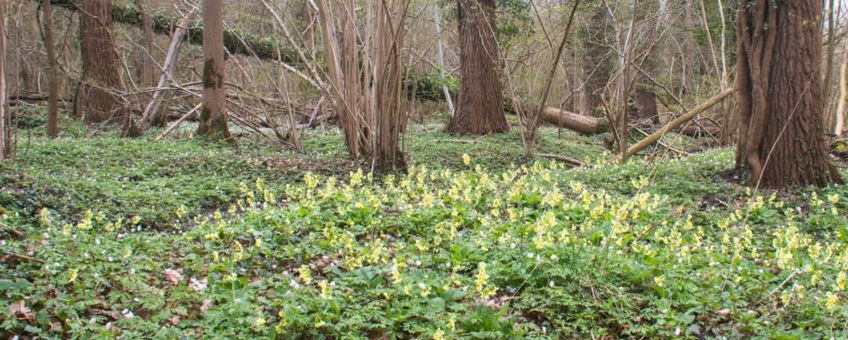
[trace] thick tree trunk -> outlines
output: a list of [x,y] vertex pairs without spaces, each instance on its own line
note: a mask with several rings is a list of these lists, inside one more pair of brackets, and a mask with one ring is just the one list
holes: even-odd
[[50,0],[44,0],[42,9],[43,13],[44,39],[44,43],[46,47],[48,67],[47,66],[48,76],[48,89],[49,93],[48,104],[48,108],[49,112],[47,124],[47,134],[49,138],[54,138],[58,137],[58,110],[59,82],[56,61],[55,43],[53,21],[53,12]]
[[226,95],[224,86],[225,72],[224,46],[223,39],[223,0],[204,0],[202,10],[204,28],[203,33],[203,51],[204,57],[203,80],[203,105],[200,124],[197,131],[198,135],[216,141],[235,142],[228,129],[226,109]]
[[509,131],[509,126],[504,115],[502,104],[502,68],[496,34],[495,0],[459,0],[460,54],[460,66],[461,81],[458,107],[458,111],[452,118],[446,129],[451,133],[481,135]]
[[120,60],[112,33],[112,0],[81,0],[81,7],[84,13],[80,15],[80,30],[82,65],[83,73],[81,82],[77,90],[74,106],[78,116],[84,117],[85,121],[91,123],[111,122],[116,123],[123,123],[126,113],[122,111],[120,99],[116,92],[122,88]]
[[744,2],[738,12],[737,24],[738,46],[737,83],[738,87],[740,136],[737,153],[737,165],[748,169],[749,185],[779,189],[799,185],[823,186],[841,181],[837,170],[830,164],[822,119],[823,101],[821,82],[821,24],[822,2],[817,0],[753,0]]

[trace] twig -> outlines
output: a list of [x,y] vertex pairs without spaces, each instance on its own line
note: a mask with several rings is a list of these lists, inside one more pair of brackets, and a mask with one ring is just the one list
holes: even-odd
[[4,252],[3,255],[14,257],[16,258],[28,260],[41,263],[46,263],[46,261],[40,259],[25,255],[16,253],[8,253]]

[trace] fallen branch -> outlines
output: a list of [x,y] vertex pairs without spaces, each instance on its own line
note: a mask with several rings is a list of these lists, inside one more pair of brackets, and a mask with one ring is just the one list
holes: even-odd
[[169,134],[178,127],[181,123],[187,119],[195,113],[202,107],[202,103],[197,105],[191,110],[185,114],[155,139],[156,141],[161,140]]
[[46,263],[46,261],[44,260],[25,255],[16,253],[5,253],[4,251],[3,255],[16,258],[32,261],[42,263]]
[[735,88],[725,91],[711,98],[691,111],[675,119],[653,133],[644,139],[633,145],[625,152],[624,158],[630,157],[659,140],[672,130],[695,118],[697,116],[736,92]]
[[192,10],[184,17],[180,20],[174,33],[167,52],[165,61],[162,72],[156,89],[142,116],[141,128],[146,131],[161,114],[161,105],[165,98],[166,85],[173,79],[174,70],[180,50],[180,46],[187,33],[187,28],[190,19],[194,14],[196,10]]
[[537,154],[537,156],[562,162],[574,165],[580,167],[586,166],[586,163],[583,162],[577,159],[565,156],[550,154]]

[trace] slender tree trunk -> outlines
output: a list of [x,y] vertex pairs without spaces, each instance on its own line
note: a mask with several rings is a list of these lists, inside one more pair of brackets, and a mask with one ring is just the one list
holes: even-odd
[[452,96],[451,98],[450,88],[444,82],[446,77],[445,72],[445,67],[444,54],[442,40],[442,24],[440,3],[433,1],[433,13],[435,25],[437,58],[439,63],[440,69],[439,69],[441,81],[443,82],[442,87],[443,93],[448,106],[450,116],[452,117],[455,113],[455,109]]
[[839,85],[840,92],[837,109],[834,114],[835,118],[834,135],[836,138],[840,138],[844,137],[845,129],[845,124],[846,104],[848,101],[848,51],[846,51],[843,57],[842,64],[840,68],[840,87]]
[[42,4],[44,33],[44,43],[46,48],[48,67],[47,66],[48,76],[48,90],[49,88],[48,106],[49,112],[47,124],[47,134],[49,138],[54,138],[58,137],[58,110],[59,82],[56,61],[55,43],[53,23],[53,12],[50,0],[44,0]]
[[6,3],[0,2],[0,160],[4,160],[11,157],[11,143],[10,128],[11,122],[8,101],[8,87],[6,79],[6,15],[5,11]]
[[461,82],[457,114],[453,116],[446,129],[451,133],[480,135],[510,131],[503,110],[503,102],[502,67],[496,32],[495,0],[458,0],[459,8]]
[[74,106],[77,116],[84,117],[85,121],[91,123],[110,122],[123,124],[126,113],[122,109],[121,101],[116,92],[122,89],[120,60],[112,33],[112,0],[81,0],[80,30],[82,66],[82,80],[77,90]]
[[187,33],[187,28],[195,12],[193,9],[177,24],[167,51],[161,75],[155,90],[152,94],[150,100],[146,106],[141,119],[140,130],[146,130],[155,125],[165,124],[168,121],[163,113],[163,104],[169,99],[171,95],[167,88],[173,78],[182,43]]
[[204,57],[203,80],[203,108],[201,112],[201,118],[197,133],[199,135],[215,141],[236,142],[230,134],[227,123],[226,104],[226,94],[224,86],[225,74],[225,67],[223,33],[223,0],[203,0],[202,17],[204,26],[203,35],[203,53]]
[[[156,65],[153,59],[154,35],[152,18],[149,12],[150,11],[149,4],[150,0],[136,0],[136,5],[139,9],[141,14],[143,39],[142,49],[139,53],[139,71],[139,82],[140,86],[143,91],[140,100],[144,103],[148,102],[152,99],[152,95],[148,90],[156,85]],[[154,120],[153,124],[157,126],[164,126],[164,120]]]
[[823,124],[823,90],[821,84],[821,22],[822,0],[753,0],[742,3],[738,11],[737,25],[738,45],[737,82],[739,93],[739,110],[740,136],[737,153],[737,165],[747,169],[750,185],[777,189],[800,185],[822,186],[841,182],[838,172],[829,160]]
[[581,105],[580,114],[589,116],[593,116],[596,108],[602,105],[603,101],[603,92],[609,81],[612,70],[612,65],[610,57],[610,49],[606,40],[606,36],[611,28],[608,21],[609,15],[605,7],[599,3],[595,3],[591,17],[587,26],[587,39],[585,48],[583,49],[582,56],[583,71],[585,80],[583,99]]

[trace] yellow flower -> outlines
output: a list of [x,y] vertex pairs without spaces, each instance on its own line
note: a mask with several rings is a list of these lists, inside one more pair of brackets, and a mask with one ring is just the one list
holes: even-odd
[[433,340],[441,340],[445,339],[445,332],[440,329],[438,329],[433,335]]
[[266,321],[264,317],[260,314],[260,315],[255,321],[256,325],[260,327],[264,325],[265,325]]
[[299,275],[302,281],[306,284],[310,284],[311,282],[311,272],[310,268],[306,265],[301,265],[298,270],[299,271]]
[[141,217],[138,215],[134,215],[131,219],[132,224],[137,224],[141,221]]
[[463,162],[466,166],[470,166],[471,162],[471,159],[469,155],[467,154],[463,154],[462,157]]
[[487,298],[495,294],[496,289],[489,287],[487,283],[489,278],[489,276],[486,270],[487,266],[485,262],[480,262],[478,265],[478,272],[476,278],[475,287],[478,293],[480,293],[482,298]]
[[68,283],[72,283],[77,279],[78,275],[78,268],[74,268],[69,271],[69,276]]
[[655,277],[654,280],[655,284],[660,287],[663,287],[665,282],[665,277],[663,276],[657,276],[659,277]]
[[329,299],[331,296],[332,290],[331,285],[325,280],[321,280],[318,284],[320,288],[321,292],[320,294],[321,298],[325,299]]
[[326,325],[324,321],[317,321],[319,322],[315,323],[314,327],[316,328],[320,328]]
[[839,302],[839,296],[831,292],[827,292],[827,294],[826,307],[831,310],[834,310],[837,306]]

